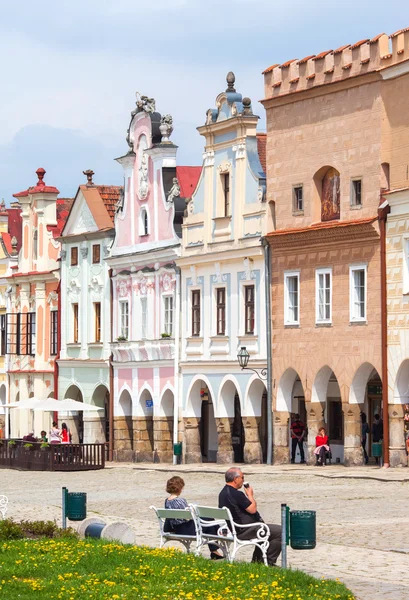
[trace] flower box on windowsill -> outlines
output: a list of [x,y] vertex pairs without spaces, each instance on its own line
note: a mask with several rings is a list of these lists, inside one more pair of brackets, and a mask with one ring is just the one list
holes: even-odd
[[116,341],[119,342],[126,342],[129,340],[124,336],[118,336]]
[[172,336],[171,334],[167,333],[161,333],[161,338],[166,339],[171,338]]

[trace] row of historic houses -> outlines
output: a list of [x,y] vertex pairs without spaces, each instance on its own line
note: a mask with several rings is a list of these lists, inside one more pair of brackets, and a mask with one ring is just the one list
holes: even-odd
[[[90,169],[73,199],[60,199],[58,190],[44,182],[44,169],[37,170],[38,183],[15,196],[19,207],[0,207],[1,244],[0,285],[1,351],[5,359],[0,381],[1,405],[31,397],[72,398],[99,406],[100,412],[58,415],[69,423],[76,442],[106,442],[114,460],[176,462],[175,443],[182,442],[182,462],[290,462],[289,428],[292,416],[298,412],[308,427],[308,458],[312,461],[317,431],[323,424],[328,430],[334,463],[362,465],[361,416],[364,412],[371,427],[375,413],[381,415],[384,425],[384,460],[392,466],[407,465],[406,441],[409,434],[409,30],[389,36],[384,34],[330,51],[266,68],[263,74],[267,132],[259,134],[251,100],[236,91],[234,73],[227,74],[227,89],[219,94],[198,131],[205,141],[202,167],[178,166],[172,116],[157,113],[154,99],[139,95],[127,130],[127,153],[116,159],[123,171],[124,186],[97,185]],[[5,408],[0,416],[7,434],[19,438],[31,428],[31,413]],[[49,427],[49,415],[35,412],[35,431]],[[366,447],[371,456],[371,434]]]

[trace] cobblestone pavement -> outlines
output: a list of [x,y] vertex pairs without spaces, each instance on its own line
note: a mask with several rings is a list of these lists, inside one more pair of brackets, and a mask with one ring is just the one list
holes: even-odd
[[[409,469],[384,470],[372,467],[349,469],[339,466],[320,468],[295,466],[273,467],[258,465],[243,465],[243,471],[254,488],[260,511],[265,521],[279,523],[281,502],[285,502],[293,509],[317,510],[317,548],[311,551],[288,551],[288,563],[293,568],[298,568],[320,577],[338,578],[351,589],[359,600],[409,600]],[[218,493],[223,484],[224,467],[217,465],[184,465],[180,466],[119,464],[110,463],[104,471],[63,473],[22,472],[10,470],[0,470],[0,493],[9,497],[9,516],[16,518],[61,520],[61,487],[65,485],[71,491],[87,492],[88,515],[99,515],[111,520],[125,520],[134,527],[138,544],[158,545],[159,539],[157,524],[149,505],[163,506],[165,483],[170,474],[180,473],[186,481],[185,496],[189,501],[210,505],[216,505]],[[250,555],[243,552],[243,558],[248,559]]]

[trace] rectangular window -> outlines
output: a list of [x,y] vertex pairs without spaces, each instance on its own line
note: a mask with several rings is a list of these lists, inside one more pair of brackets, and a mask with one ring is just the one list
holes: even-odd
[[71,258],[70,262],[71,266],[79,265],[78,264],[78,247],[71,247]]
[[141,308],[141,335],[142,339],[146,339],[147,337],[148,326],[147,305],[147,297],[145,296],[140,298]]
[[245,334],[254,334],[255,318],[255,289],[254,285],[245,286]]
[[366,321],[366,298],[367,294],[366,287],[367,289],[366,276],[366,266],[355,266],[350,268],[350,321]]
[[217,335],[225,335],[226,327],[226,292],[225,288],[216,288],[216,294],[217,326]]
[[293,211],[295,212],[299,212],[304,210],[303,199],[303,186],[301,185],[297,185],[293,187]]
[[100,342],[101,340],[101,303],[97,302],[98,303],[94,303],[95,328],[95,342]]
[[362,206],[362,180],[360,179],[353,179],[351,182],[351,206],[355,206],[357,207]]
[[200,303],[201,297],[200,290],[193,290],[192,293],[192,336],[200,336],[201,324],[201,312]]
[[299,304],[300,300],[299,287],[299,272],[296,273],[285,273],[284,278],[284,299],[285,304],[284,309],[284,314],[285,324],[294,325],[299,325]]
[[78,308],[79,308],[77,303],[73,304],[72,303],[73,317],[73,341],[74,343],[78,343],[79,339],[79,312]]
[[120,301],[120,337],[128,339],[129,331],[129,306],[128,301]]
[[0,355],[3,356],[6,354],[6,338],[7,340],[6,331],[6,315],[4,315],[6,314],[0,315]]
[[20,354],[20,313],[6,313],[6,354]]
[[231,215],[230,209],[230,173],[226,173],[222,175],[223,197],[224,201],[224,216],[226,217]]
[[93,264],[97,264],[100,263],[100,245],[98,244],[94,244],[96,245],[92,245],[92,262]]
[[316,271],[316,322],[323,323],[325,322],[330,323],[332,319],[332,273],[331,269],[321,269]]
[[30,312],[25,315],[26,317],[26,353],[34,357],[36,348],[36,312]]
[[165,333],[171,336],[173,335],[173,296],[164,296],[164,333]]
[[58,313],[57,309],[50,312],[50,355],[57,355],[58,349]]

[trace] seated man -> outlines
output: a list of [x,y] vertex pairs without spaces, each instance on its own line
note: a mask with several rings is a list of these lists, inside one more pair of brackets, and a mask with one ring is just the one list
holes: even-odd
[[[244,494],[240,489],[243,485],[244,476],[240,468],[232,467],[225,474],[226,485],[219,494],[219,508],[227,507],[230,510],[235,523],[242,524],[258,523],[264,522],[257,510],[257,505],[252,487],[244,488]],[[270,566],[274,566],[281,551],[281,525],[267,524],[270,530],[269,545],[267,552],[267,559]],[[246,540],[256,537],[257,529],[249,527],[242,529],[237,528],[237,534],[239,539]],[[260,548],[256,547],[255,548],[251,562],[262,562],[262,554]]]

